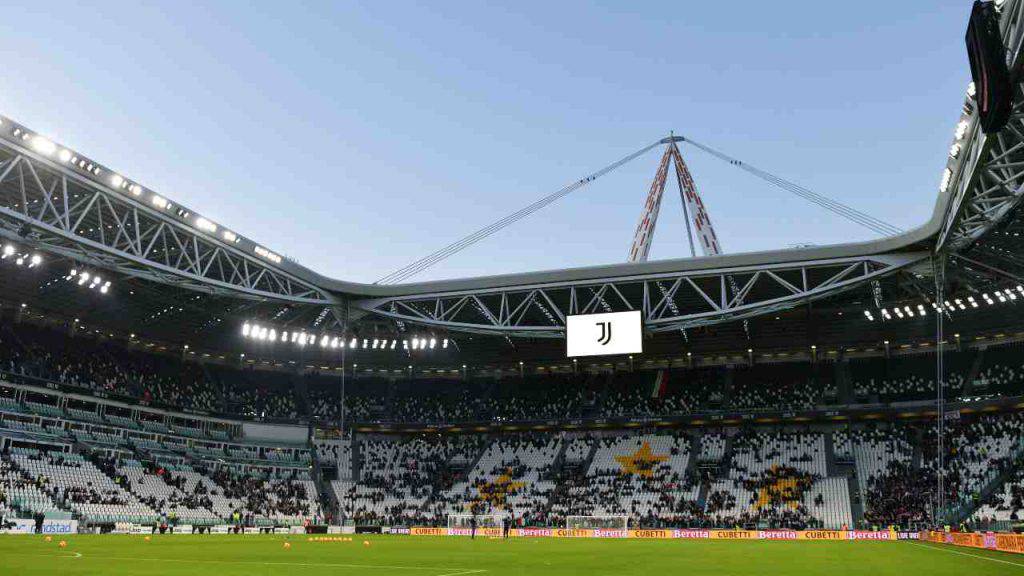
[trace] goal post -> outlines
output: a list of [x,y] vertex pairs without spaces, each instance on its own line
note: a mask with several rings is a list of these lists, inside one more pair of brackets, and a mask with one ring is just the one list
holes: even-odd
[[628,516],[624,515],[591,515],[587,516],[566,516],[566,529],[613,530],[621,531],[625,532],[628,528]]
[[476,515],[468,514],[450,514],[448,517],[448,529],[469,530],[473,527],[473,520],[475,517],[476,523],[477,530],[488,529],[501,529],[503,526],[503,517],[499,514],[480,514]]

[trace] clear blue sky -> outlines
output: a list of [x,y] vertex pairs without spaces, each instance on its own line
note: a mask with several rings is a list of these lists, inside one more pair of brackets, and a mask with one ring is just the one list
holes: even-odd
[[[39,1],[5,8],[0,30],[4,82],[0,83],[0,111],[234,230],[327,275],[369,282],[674,130],[857,207],[902,228],[916,227],[929,217],[969,74],[963,39],[970,2],[945,0],[829,2],[547,2],[220,2],[212,6],[191,2],[86,4]],[[417,278],[457,277],[624,261],[659,156],[654,152]],[[687,147],[683,149],[725,250],[736,252],[872,238],[872,234]],[[679,198],[673,188],[667,194],[651,259],[687,256]]]

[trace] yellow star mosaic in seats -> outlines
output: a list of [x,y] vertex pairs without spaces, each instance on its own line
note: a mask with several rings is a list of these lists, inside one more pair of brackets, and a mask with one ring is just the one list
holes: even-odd
[[507,496],[513,494],[524,487],[525,483],[521,481],[513,481],[509,473],[505,473],[497,478],[492,482],[482,482],[477,487],[479,494],[478,501],[482,501],[487,502],[493,506],[500,508],[504,507]]
[[634,453],[621,456],[614,456],[621,466],[623,474],[633,474],[641,476],[652,476],[655,466],[660,463],[668,460],[669,454],[661,455],[653,453],[649,442],[644,441],[641,447]]
[[794,470],[773,465],[766,475],[766,477],[757,488],[757,500],[754,507],[758,509],[770,506],[785,505],[793,509],[798,507],[805,492],[811,487],[812,479]]

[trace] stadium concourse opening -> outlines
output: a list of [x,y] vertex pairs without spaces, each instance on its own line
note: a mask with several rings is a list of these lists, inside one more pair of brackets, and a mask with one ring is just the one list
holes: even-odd
[[[1024,0],[974,3],[968,37],[972,82],[960,106],[931,219],[909,232],[690,138],[671,133],[368,285],[328,278],[86,155],[6,116],[0,125],[0,574],[339,574],[458,576],[518,574],[855,574],[1001,575],[1024,570],[1024,272],[1020,203],[1024,196]],[[408,282],[429,268],[657,149],[662,153],[623,264],[453,280]],[[681,150],[707,155],[873,233],[871,241],[741,254],[727,254]],[[648,260],[666,186],[675,174],[689,258]]]

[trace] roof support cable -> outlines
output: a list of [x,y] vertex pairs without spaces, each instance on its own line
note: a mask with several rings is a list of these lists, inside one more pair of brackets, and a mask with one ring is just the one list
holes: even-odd
[[492,223],[412,263],[377,280],[374,284],[392,284],[401,282],[421,272],[510,225],[529,216],[565,196],[583,187],[604,175],[643,155],[662,143],[658,141],[646,146],[631,154],[532,203],[527,206]]
[[802,186],[755,167],[715,149],[688,138],[681,138],[681,140],[709,154],[743,170],[777,187],[789,192],[883,236],[891,236],[900,234],[904,231],[897,227],[835,200],[814,192]]

